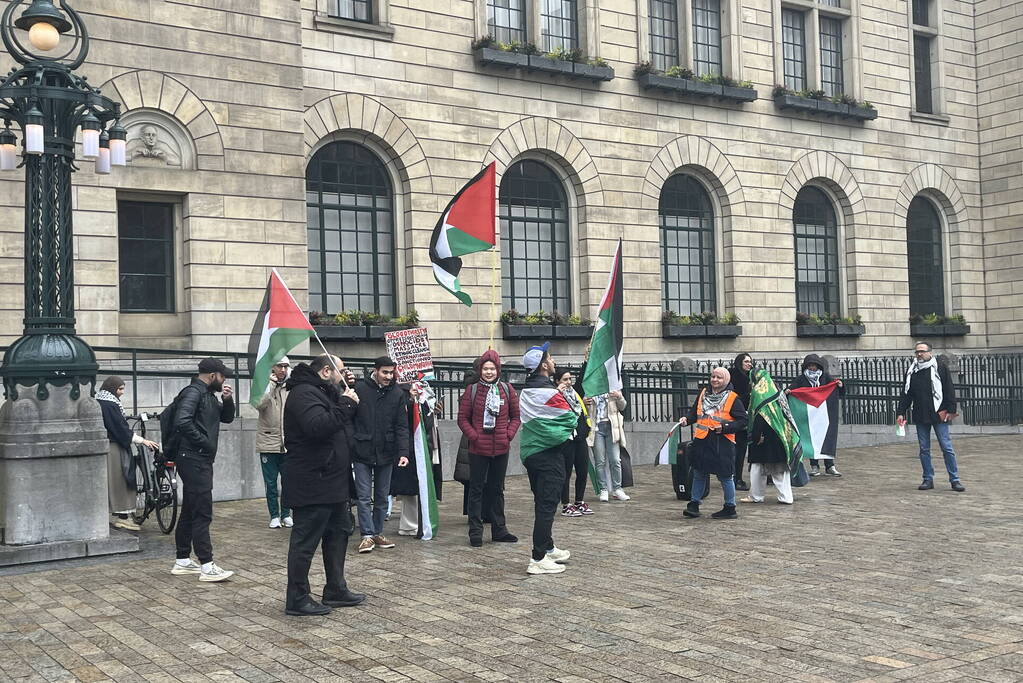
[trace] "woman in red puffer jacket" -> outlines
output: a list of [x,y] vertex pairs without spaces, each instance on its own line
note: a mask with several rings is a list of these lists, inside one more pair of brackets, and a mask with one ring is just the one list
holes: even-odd
[[520,425],[518,399],[516,392],[509,383],[500,380],[501,360],[497,351],[489,350],[481,356],[479,364],[480,380],[465,389],[459,401],[458,425],[468,439],[470,470],[468,494],[469,540],[473,548],[482,546],[483,518],[491,522],[491,539],[496,542],[516,542],[518,538],[508,532],[504,512],[504,484],[510,444]]

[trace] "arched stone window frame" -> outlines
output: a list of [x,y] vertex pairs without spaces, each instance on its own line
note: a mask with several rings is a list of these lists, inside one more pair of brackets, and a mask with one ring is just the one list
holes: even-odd
[[[664,180],[661,187],[661,193],[670,180],[678,176],[684,176],[693,180],[699,185],[706,195],[711,211],[712,265],[713,270],[712,275],[713,296],[710,302],[710,307],[703,310],[723,313],[724,287],[723,259],[724,241],[721,223],[722,208],[721,199],[715,186],[708,178],[709,171],[688,164],[678,169]],[[664,275],[666,264],[661,253],[660,264],[662,307],[667,309]],[[662,240],[664,229],[661,224],[660,201],[659,196],[658,207],[658,237]],[[692,311],[698,313],[704,311]]]

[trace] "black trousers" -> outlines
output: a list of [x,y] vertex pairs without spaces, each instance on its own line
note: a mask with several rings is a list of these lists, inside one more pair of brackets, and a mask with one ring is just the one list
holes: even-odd
[[744,430],[736,433],[735,454],[734,479],[736,482],[743,481],[743,471],[747,452],[748,442],[748,433]]
[[576,477],[575,486],[575,496],[572,500],[576,502],[584,500],[589,470],[589,461],[588,446],[585,439],[577,436],[565,446],[565,460],[566,474],[562,492],[561,503],[567,505],[570,501],[569,496],[571,475],[574,467]]
[[292,513],[294,524],[291,532],[287,566],[288,576],[286,599],[286,608],[301,607],[310,597],[311,589],[307,579],[316,547],[322,544],[322,555],[326,579],[322,599],[336,598],[347,589],[344,572],[346,550],[349,538],[355,527],[349,502],[334,504],[323,504],[294,507]]
[[565,459],[564,450],[572,443],[568,441],[561,445],[528,456],[524,461],[534,499],[534,523],[532,535],[532,556],[534,560],[540,560],[555,546],[552,536],[552,528],[565,478]]
[[206,457],[181,454],[176,459],[178,474],[182,483],[182,504],[175,532],[176,554],[177,559],[188,559],[193,551],[201,565],[213,561],[213,550],[209,530],[213,516],[212,490],[213,486],[213,460]]
[[491,522],[491,538],[499,538],[507,534],[506,520],[504,510],[504,486],[509,455],[507,453],[492,457],[469,453],[470,481],[468,487],[467,509],[469,521],[469,538],[482,539],[484,521]]

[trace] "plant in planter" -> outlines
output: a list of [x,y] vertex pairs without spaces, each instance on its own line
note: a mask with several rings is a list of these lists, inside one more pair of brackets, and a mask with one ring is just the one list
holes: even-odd
[[816,314],[812,315],[800,312],[796,314],[797,336],[804,337],[837,336],[859,336],[865,332],[861,317],[857,314],[844,317],[832,313]]
[[934,313],[923,315],[915,314],[910,317],[911,333],[915,336],[962,336],[970,333],[970,328],[964,316],[960,314],[945,316]]
[[553,335],[555,338],[574,339],[586,339],[590,337],[592,330],[592,322],[576,314],[566,316],[554,310],[550,315],[553,326]]
[[573,68],[575,76],[591,80],[607,81],[614,78],[614,72],[605,59],[599,57],[587,59],[584,57],[580,60],[576,61]]
[[734,338],[741,334],[742,329],[738,324],[741,319],[734,313],[730,313],[720,316],[713,312],[704,312],[687,315],[681,315],[669,310],[662,313],[662,337],[667,338],[691,337]]
[[420,321],[417,310],[411,307],[405,315],[400,316],[394,319],[393,323],[399,327],[407,329],[416,328],[420,326]]
[[363,322],[364,314],[360,311],[347,311],[332,315],[319,312],[310,313],[310,321],[316,330],[321,339],[329,341],[364,340],[367,335],[367,329]]
[[510,309],[502,314],[500,318],[503,329],[503,335],[505,339],[525,339],[548,338],[553,335],[553,327],[551,315],[541,310],[533,314],[523,315],[514,309]]
[[491,65],[502,66],[507,68],[528,66],[528,54],[522,44],[517,41],[509,43],[498,43],[491,35],[486,35],[472,42],[472,49],[479,63],[483,65]]

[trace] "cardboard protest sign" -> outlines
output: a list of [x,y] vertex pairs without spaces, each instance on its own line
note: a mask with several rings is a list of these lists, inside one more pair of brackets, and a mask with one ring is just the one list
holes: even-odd
[[429,345],[428,334],[426,328],[416,328],[393,331],[385,333],[385,338],[388,354],[396,363],[397,383],[410,383],[418,380],[420,374],[430,377],[433,373],[433,363]]

